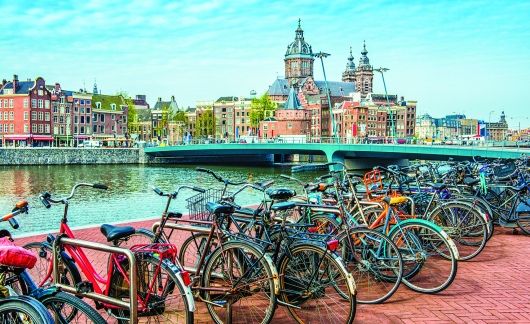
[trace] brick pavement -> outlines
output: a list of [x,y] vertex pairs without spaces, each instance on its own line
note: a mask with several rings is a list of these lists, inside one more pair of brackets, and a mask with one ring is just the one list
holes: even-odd
[[[459,263],[458,274],[453,284],[443,292],[435,295],[426,295],[413,292],[402,286],[394,296],[382,305],[357,305],[356,323],[523,323],[530,323],[530,238],[523,235],[513,235],[512,231],[497,228],[496,233],[482,253],[472,261]],[[97,227],[74,231],[77,238],[104,241],[104,238]],[[89,253],[97,269],[104,269],[107,259],[95,253]],[[204,306],[198,302],[197,322],[204,323],[210,322]],[[280,308],[277,311],[273,322],[280,323],[291,322],[286,311]],[[43,235],[16,239],[19,244],[45,239]],[[152,221],[144,221],[131,224],[137,227],[150,227]],[[187,233],[182,233],[182,238]]]

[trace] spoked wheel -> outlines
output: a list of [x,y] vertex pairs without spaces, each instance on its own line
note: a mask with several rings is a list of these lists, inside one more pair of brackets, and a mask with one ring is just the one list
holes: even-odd
[[516,223],[517,223],[517,225],[525,234],[530,235],[530,213],[527,212],[523,214],[520,214]]
[[19,324],[50,324],[54,322],[50,315],[44,306],[35,299],[25,296],[16,296],[16,298],[9,298],[0,305],[0,323]]
[[389,234],[389,238],[397,245],[402,256],[404,268],[403,283],[408,287],[416,291],[424,293],[436,293],[448,288],[456,276],[457,270],[458,250],[450,237],[436,225],[423,220],[417,220],[411,219],[399,223],[392,228]]
[[279,262],[280,286],[280,294],[283,302],[289,304],[288,309],[290,314],[298,323],[352,323],[355,316],[356,309],[355,282],[344,266],[341,259],[322,247],[309,244],[305,244],[290,249],[290,253],[285,253]]
[[396,245],[382,233],[366,228],[356,228],[350,230],[339,237],[340,247],[339,251],[347,270],[352,274],[356,284],[357,290],[357,302],[370,304],[381,303],[391,297],[400,285],[403,274],[403,267],[401,255]]
[[[52,285],[53,281],[52,271],[53,267],[52,261],[53,259],[52,247],[47,243],[41,242],[33,242],[22,246],[26,249],[33,251],[37,257],[37,261],[35,265],[32,269],[27,269],[33,279],[39,287],[44,287]],[[59,270],[60,282],[64,284],[73,286],[77,283],[81,282],[81,277],[78,269],[73,261],[69,259],[62,258],[59,264]]]
[[[487,242],[488,230],[487,223],[483,216],[478,210],[474,209],[471,205],[459,202],[450,202],[437,207],[427,218],[443,229],[452,239],[458,248],[459,256],[459,260],[469,260],[477,256],[484,248]],[[451,255],[441,254],[450,259]]]
[[[184,297],[186,287],[182,286],[178,277],[178,269],[167,259],[162,260],[153,253],[136,253],[137,275],[138,315],[139,319],[139,323],[152,322],[159,323],[193,323],[193,312],[189,311],[189,307],[188,300]],[[111,285],[108,296],[125,300],[129,300],[129,284],[121,272],[115,269],[111,278]],[[129,316],[129,311],[122,309],[114,309],[110,312],[119,319],[127,319]],[[127,260],[123,260],[120,264],[123,269],[128,272],[128,264]]]
[[215,323],[268,323],[272,320],[276,304],[276,297],[275,293],[276,287],[274,276],[275,269],[269,257],[258,247],[246,242],[232,241],[217,248],[211,255],[204,269],[202,291],[209,313]]
[[178,258],[180,263],[184,269],[190,272],[195,272],[196,270],[202,254],[205,253],[208,255],[217,247],[217,242],[216,237],[212,238],[209,251],[206,251],[206,246],[207,240],[209,235],[205,233],[194,233],[184,241],[179,249],[179,253]]

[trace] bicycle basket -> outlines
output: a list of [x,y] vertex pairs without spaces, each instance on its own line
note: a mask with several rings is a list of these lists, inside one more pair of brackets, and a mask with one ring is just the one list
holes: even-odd
[[12,267],[22,268],[29,269],[33,268],[37,260],[36,255],[32,252],[21,247],[14,245],[9,239],[5,238],[0,238],[0,265]]
[[[187,206],[189,214],[189,219],[196,220],[200,220],[209,221],[210,213],[206,208],[207,202],[219,202],[222,197],[223,190],[217,189],[207,189],[204,193],[200,193],[186,199]],[[230,193],[226,192],[227,197]]]

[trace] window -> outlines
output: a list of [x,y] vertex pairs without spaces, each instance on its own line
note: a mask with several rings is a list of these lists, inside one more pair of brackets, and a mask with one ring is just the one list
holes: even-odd
[[116,104],[112,103],[111,104],[111,108],[112,110],[116,110]]
[[10,127],[10,133],[14,133],[14,124],[10,124],[9,129]]
[[25,98],[23,102],[23,106],[24,108],[28,108],[29,104],[29,99],[27,98]]
[[87,100],[89,99],[85,100],[85,103],[87,106],[91,104],[91,100]]
[[37,101],[36,99],[32,99],[31,102],[31,108],[37,108]]
[[114,133],[115,129],[115,127],[116,126],[112,125],[111,129]]
[[47,112],[45,114],[45,121],[50,121],[50,114],[51,113]]
[[78,122],[78,116],[76,116],[78,115],[74,116],[74,123],[77,124]]
[[105,120],[105,119],[104,116],[105,118],[104,114],[100,114],[100,122],[104,122]]
[[8,120],[8,113],[6,110],[4,113],[4,120]]
[[9,99],[9,103],[11,109],[12,108],[14,107],[14,100],[13,99]]
[[32,124],[32,133],[36,133],[37,131],[37,124]]
[[53,112],[56,113],[58,112],[58,109],[56,105],[53,105]]
[[50,101],[49,100],[45,100],[44,103],[44,105],[45,109],[49,109],[50,107]]
[[11,111],[9,113],[9,120],[14,120],[14,113],[15,112]]
[[45,131],[46,133],[50,133],[50,126],[51,125],[47,124],[45,126]]
[[8,99],[4,99],[4,108],[8,108]]
[[93,114],[92,119],[93,122],[97,122],[98,116],[98,114]]
[[93,128],[93,133],[97,133],[97,125],[94,125]]
[[38,99],[38,108],[43,108],[43,100],[42,99]]
[[[1,112],[0,115],[0,121],[4,119],[3,118],[2,116],[3,116]],[[0,125],[0,127],[1,127],[1,126]]]
[[38,94],[39,96],[43,96],[43,90],[38,90]]
[[85,129],[84,126],[81,126],[80,129],[80,134],[84,134],[85,133]]
[[90,113],[90,109],[88,106],[86,109],[86,113]]
[[78,132],[78,127],[76,126],[74,126],[74,134],[77,134]]
[[101,102],[96,102],[96,109],[101,109]]
[[38,133],[43,133],[43,126],[44,125],[40,124],[38,126]]
[[105,131],[105,129],[104,125],[100,125],[99,130],[100,128],[100,133],[104,133]]
[[84,113],[85,111],[84,107],[81,107],[80,109],[80,113]]
[[115,115],[111,115],[111,119],[114,120],[115,120]]
[[74,106],[74,112],[78,112],[78,106]]
[[31,113],[31,120],[36,120],[37,118],[37,112],[33,111]]
[[8,133],[8,124],[4,124],[3,128],[4,132],[4,133]]
[[[0,98],[0,108],[2,108],[3,104],[3,102]],[[0,128],[1,128],[1,127],[0,126]]]
[[68,114],[70,113],[70,107],[68,106],[66,107],[65,108],[65,113]]
[[38,120],[41,121],[43,120],[43,112],[38,112]]
[[53,122],[56,123],[57,123],[58,119],[58,117],[57,116],[53,116]]
[[83,124],[84,124],[85,120],[84,116],[80,116],[80,123]]
[[62,123],[60,124],[64,123],[64,118],[65,117],[61,116],[59,118],[59,123]]

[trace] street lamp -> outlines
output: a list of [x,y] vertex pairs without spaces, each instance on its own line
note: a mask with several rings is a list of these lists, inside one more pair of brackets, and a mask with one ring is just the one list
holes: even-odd
[[489,113],[488,123],[486,129],[486,138],[488,142],[491,138],[489,129],[491,125],[490,126],[491,122],[491,114],[495,112],[495,110],[491,110]]
[[395,122],[393,116],[392,110],[390,108],[390,104],[386,86],[384,75],[385,71],[386,73],[390,69],[381,67],[377,69],[374,69],[374,71],[381,73],[385,94],[387,106],[388,111],[389,111],[391,122],[391,136],[394,143],[395,145]]
[[330,115],[331,125],[331,129],[332,137],[336,137],[335,126],[335,122],[332,110],[332,105],[330,97],[330,93],[328,84],[325,71],[323,60],[323,58],[330,56],[330,54],[321,51],[319,52],[314,54],[315,57],[320,58],[322,67],[325,85],[325,89],[327,96],[328,103]]

